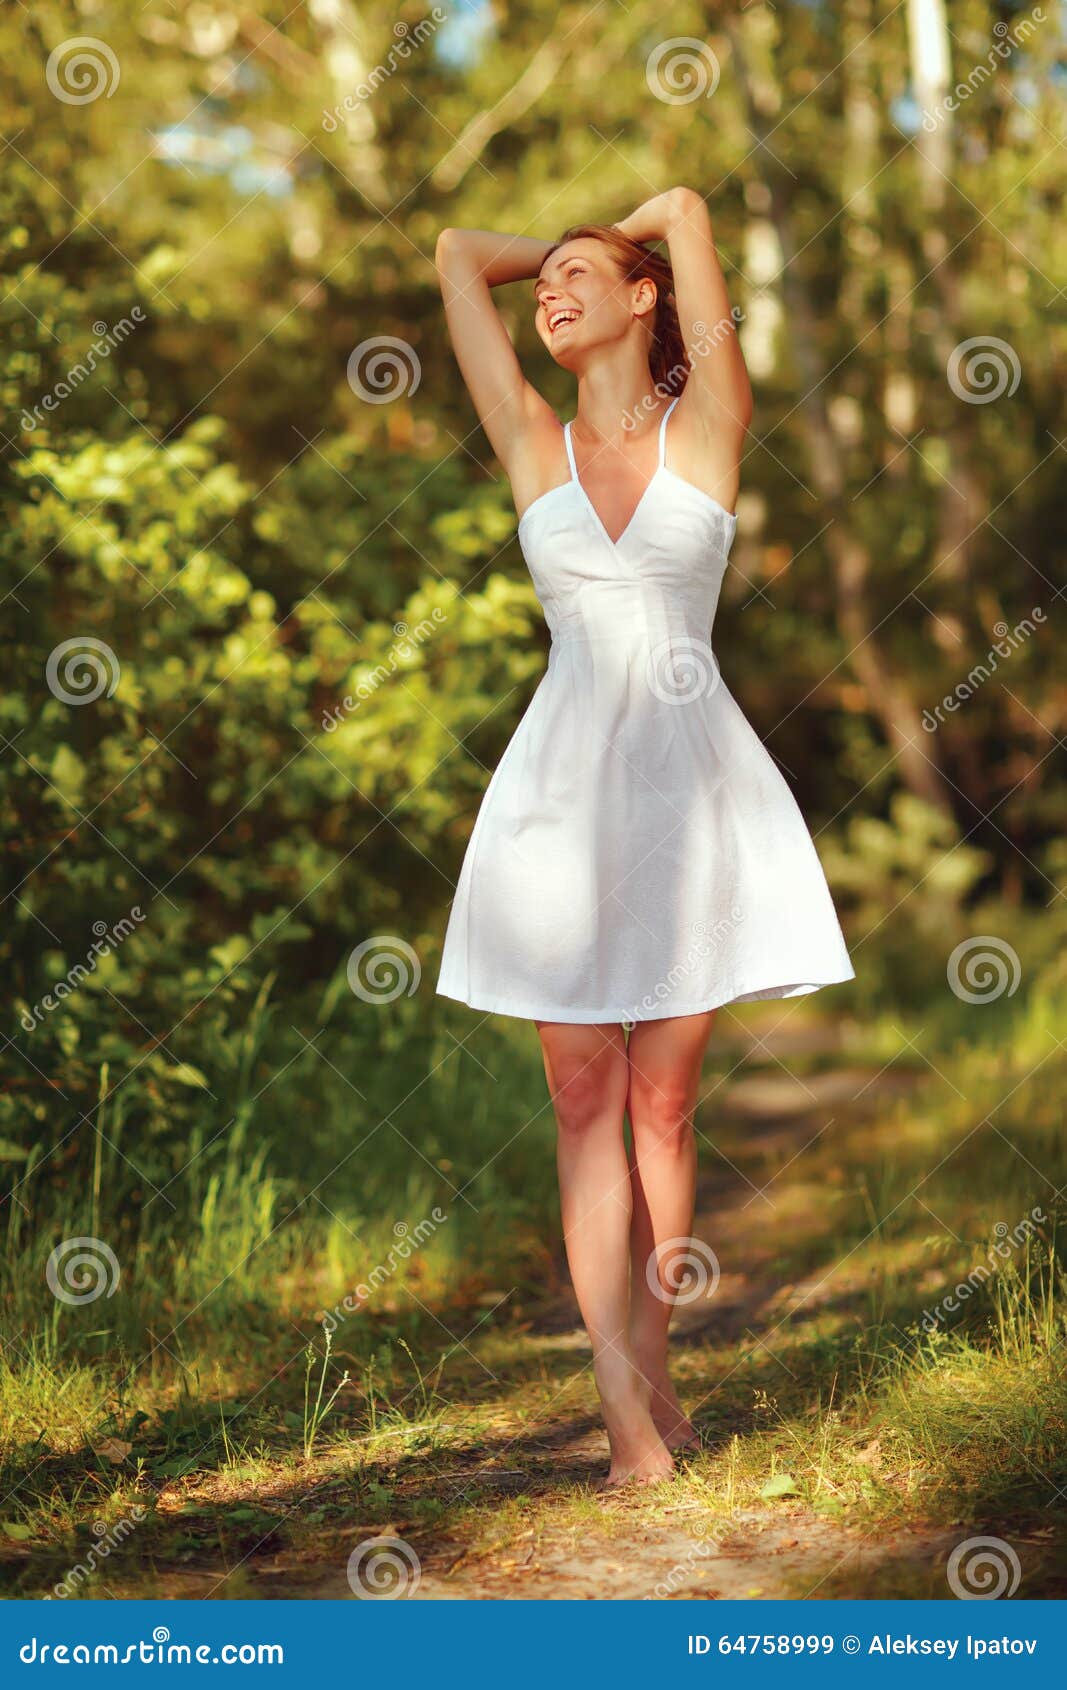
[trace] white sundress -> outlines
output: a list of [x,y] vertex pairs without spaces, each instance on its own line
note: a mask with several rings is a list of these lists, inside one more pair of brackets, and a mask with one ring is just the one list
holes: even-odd
[[547,669],[485,792],[452,902],[436,992],[477,1009],[511,1016],[570,1023],[629,1023],[704,1012],[729,1002],[797,996],[855,976],[813,840],[786,781],[721,678],[709,639],[737,519],[709,495],[675,474],[665,464],[666,426],[675,399],[660,423],[658,467],[622,535],[612,542],[578,477],[569,425],[564,428],[571,478],[537,498],[519,520],[518,537],[553,640]]

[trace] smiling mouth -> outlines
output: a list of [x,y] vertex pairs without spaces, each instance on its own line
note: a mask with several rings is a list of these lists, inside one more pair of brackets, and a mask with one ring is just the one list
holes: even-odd
[[548,319],[548,327],[550,334],[555,334],[557,330],[567,326],[578,320],[580,313],[570,309],[561,309],[552,313]]

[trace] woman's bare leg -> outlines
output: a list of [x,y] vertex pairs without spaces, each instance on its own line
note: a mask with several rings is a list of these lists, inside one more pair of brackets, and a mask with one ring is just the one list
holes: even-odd
[[628,1334],[632,1196],[623,1129],[629,1074],[625,1037],[619,1025],[581,1025],[538,1022],[546,1073],[558,1127],[557,1150],[563,1231],[574,1289],[593,1350],[594,1372],[611,1449],[608,1487],[632,1478],[650,1482],[671,1472],[674,1464],[650,1413],[649,1388],[632,1355]]
[[692,1114],[697,1099],[703,1058],[716,1011],[637,1024],[630,1033],[628,1106],[633,1143],[630,1161],[632,1192],[630,1341],[633,1355],[652,1390],[651,1408],[655,1424],[670,1448],[698,1444],[697,1435],[683,1411],[667,1372],[668,1331],[675,1297],[668,1278],[670,1256],[648,1273],[657,1248],[669,1240],[690,1238],[694,1213],[697,1159]]

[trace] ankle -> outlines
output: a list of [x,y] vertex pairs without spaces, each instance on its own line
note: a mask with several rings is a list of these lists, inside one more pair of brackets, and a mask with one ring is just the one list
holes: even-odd
[[665,1348],[662,1343],[655,1340],[643,1342],[639,1339],[631,1339],[631,1353],[636,1367],[648,1380],[663,1380],[667,1378],[667,1357]]
[[641,1408],[650,1411],[652,1393],[649,1383],[640,1369],[628,1355],[620,1355],[616,1349],[594,1358],[594,1379],[602,1402],[611,1403],[626,1411]]

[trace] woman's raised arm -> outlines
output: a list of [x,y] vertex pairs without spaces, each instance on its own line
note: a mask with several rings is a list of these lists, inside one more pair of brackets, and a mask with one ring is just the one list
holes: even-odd
[[705,202],[695,190],[677,186],[645,202],[616,226],[624,233],[645,244],[665,239],[673,272],[679,325],[692,367],[679,409],[697,415],[706,433],[720,449],[727,443],[739,451],[752,416],[752,393]]
[[531,429],[555,418],[546,402],[524,377],[508,332],[492,300],[491,288],[504,283],[535,278],[553,243],[529,237],[447,227],[438,238],[435,256],[453,349],[478,416],[496,454],[509,475]]

